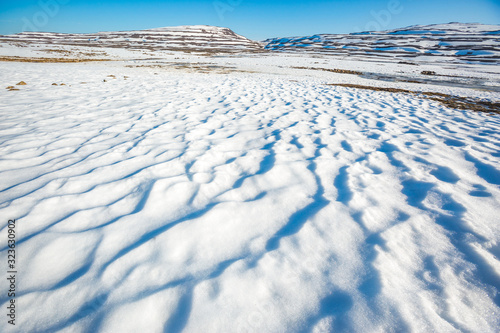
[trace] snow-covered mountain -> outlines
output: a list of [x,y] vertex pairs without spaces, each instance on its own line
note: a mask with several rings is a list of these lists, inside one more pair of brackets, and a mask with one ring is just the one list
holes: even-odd
[[228,28],[202,25],[195,25],[191,26],[183,26],[159,28],[146,30],[109,32],[101,32],[90,34],[79,34],[36,32],[25,32],[13,35],[0,36],[0,43],[43,44],[120,48],[148,50],[155,51],[159,50],[192,51],[230,52],[251,51],[257,51],[263,48],[261,43],[253,41],[235,33]]
[[470,24],[458,23],[449,23],[436,25],[416,26],[393,30],[344,34],[321,34],[310,36],[266,39],[265,48],[269,50],[295,52],[311,52],[326,53],[334,55],[350,55],[368,57],[391,57],[415,60],[424,59],[429,60],[428,56],[435,60],[451,61],[456,60],[460,61],[490,63],[500,63],[500,25],[486,25],[475,23]]
[[415,26],[393,30],[344,34],[321,34],[309,36],[266,39],[263,43],[251,40],[235,33],[228,28],[201,25],[169,27],[144,30],[109,32],[101,32],[90,34],[77,34],[38,32],[26,32],[13,35],[0,36],[0,44],[8,44],[18,46],[40,45],[94,47],[150,51],[218,52],[225,53],[257,52],[266,50],[270,52],[279,51],[299,53],[318,53],[331,55],[352,56],[390,60],[423,61],[427,62],[442,61],[476,62],[500,64],[500,25],[493,25],[453,23],[435,25]]

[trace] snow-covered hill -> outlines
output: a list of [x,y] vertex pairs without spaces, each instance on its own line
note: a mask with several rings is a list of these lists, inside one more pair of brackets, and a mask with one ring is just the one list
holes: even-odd
[[265,41],[265,48],[269,50],[299,52],[317,52],[335,55],[358,56],[380,58],[398,58],[412,60],[453,61],[491,63],[496,64],[500,63],[500,25],[494,25],[452,23],[435,25],[415,26],[393,30],[374,32],[366,32],[347,34],[321,34],[310,36],[282,38],[272,38]]
[[267,39],[263,42],[253,41],[235,33],[228,28],[201,25],[158,28],[146,30],[107,32],[100,32],[92,34],[74,34],[39,32],[26,32],[13,35],[0,36],[0,45],[17,48],[37,46],[95,48],[120,50],[161,51],[174,51],[220,53],[240,53],[268,51],[283,51],[297,53],[318,53],[336,56],[351,56],[376,59],[418,62],[475,62],[491,64],[500,64],[500,25],[449,23],[440,25],[414,26],[400,29],[374,32],[366,32],[347,34],[321,34],[309,36]]
[[262,46],[259,42],[253,41],[235,33],[228,28],[200,25],[183,26],[159,28],[146,30],[109,32],[100,32],[92,34],[75,34],[40,32],[26,32],[13,35],[0,36],[0,43],[15,43],[20,46],[34,44],[63,45],[134,49],[157,51],[157,50],[227,52],[256,51],[261,50]]

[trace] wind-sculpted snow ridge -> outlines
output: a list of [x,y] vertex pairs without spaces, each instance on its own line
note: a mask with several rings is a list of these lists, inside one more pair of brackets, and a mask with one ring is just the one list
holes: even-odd
[[105,48],[112,48],[149,51],[160,51],[164,50],[175,51],[204,52],[221,52],[228,53],[258,51],[262,50],[262,45],[237,34],[227,28],[210,26],[197,25],[193,26],[182,26],[133,31],[101,32],[90,34],[80,34],[37,32],[25,32],[13,35],[0,36],[0,43],[12,44],[18,46],[27,46],[35,44],[50,46],[71,46]]
[[283,38],[274,38],[264,41],[266,49],[271,50],[297,52],[311,52],[335,55],[368,57],[373,59],[392,58],[397,60],[416,61],[463,62],[500,64],[500,25],[450,23],[445,24],[422,26],[416,26],[400,29],[376,32],[366,32],[346,34],[322,34],[310,36]]
[[[17,219],[18,305],[19,317],[15,332],[353,332],[496,332],[500,326],[499,208],[500,204],[500,118],[496,115],[447,108],[441,104],[413,95],[330,86],[313,79],[255,74],[209,75],[122,69],[93,65],[51,64],[1,64],[2,80],[24,80],[27,84],[15,92],[0,90],[0,206],[2,222],[0,249],[6,253],[6,219]],[[9,333],[13,329],[2,319],[0,331]],[[0,295],[1,308],[6,308],[7,295]],[[67,86],[51,86],[63,79]]]

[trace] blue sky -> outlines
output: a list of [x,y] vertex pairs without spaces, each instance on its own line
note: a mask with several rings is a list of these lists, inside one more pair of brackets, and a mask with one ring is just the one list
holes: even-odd
[[425,24],[455,22],[475,22],[493,24],[500,24],[500,0],[350,0],[316,0],[306,1],[284,0],[217,0],[171,1],[145,0],[141,1],[121,0],[13,0],[8,1],[0,0],[0,34],[9,34],[27,30],[62,32],[89,32],[144,29],[168,26],[202,24],[228,27],[249,38],[259,40],[270,37],[307,35],[319,33],[346,33],[358,31],[398,28],[416,24]]

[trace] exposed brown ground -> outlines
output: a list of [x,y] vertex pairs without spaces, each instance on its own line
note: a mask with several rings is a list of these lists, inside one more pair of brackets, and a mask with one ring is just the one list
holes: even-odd
[[237,72],[242,73],[251,73],[254,71],[241,70],[231,66],[222,66],[214,64],[206,63],[167,63],[163,64],[136,65],[125,65],[125,67],[132,68],[145,68],[158,69],[177,70],[191,72],[209,74],[207,73],[222,74],[228,74]]
[[362,75],[363,73],[358,71],[339,69],[318,68],[312,67],[292,67],[290,68],[298,69],[317,70],[332,72],[336,73],[347,74]]
[[110,59],[102,59],[80,58],[47,58],[39,57],[41,58],[29,57],[7,56],[0,56],[0,61],[15,62],[22,62],[45,63],[77,63],[82,62],[105,61],[110,61]]
[[470,110],[482,112],[488,112],[500,114],[500,102],[493,102],[476,99],[450,95],[434,92],[422,92],[403,89],[395,88],[388,88],[368,86],[352,84],[342,84],[328,84],[327,85],[369,90],[396,93],[403,93],[419,95],[430,100],[439,102],[448,107],[463,110]]

